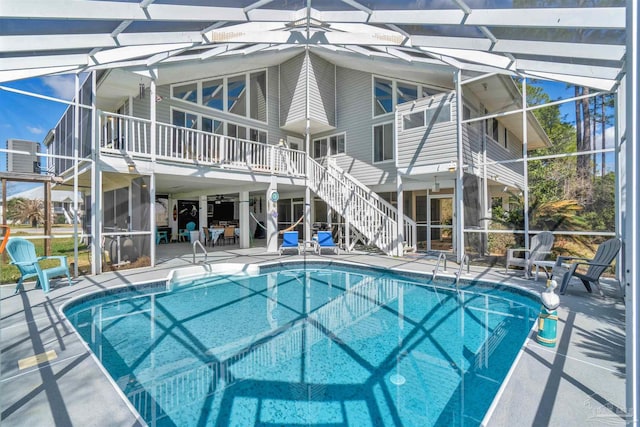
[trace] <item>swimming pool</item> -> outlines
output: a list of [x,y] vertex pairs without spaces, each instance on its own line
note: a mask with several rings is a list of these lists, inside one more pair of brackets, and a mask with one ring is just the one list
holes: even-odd
[[423,426],[479,425],[535,321],[540,302],[529,296],[475,283],[456,291],[448,282],[434,283],[418,276],[373,269],[307,263],[261,268],[259,274],[222,275],[167,283],[148,284],[129,292],[112,291],[79,300],[67,306],[65,313],[131,403],[150,426],[259,425],[385,426],[390,425]]

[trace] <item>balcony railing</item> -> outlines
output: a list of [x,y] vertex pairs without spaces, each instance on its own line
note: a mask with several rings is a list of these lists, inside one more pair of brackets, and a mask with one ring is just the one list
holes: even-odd
[[151,142],[151,124],[149,120],[109,113],[102,113],[100,123],[100,147],[103,152],[125,153],[138,157],[155,157],[155,159],[192,164],[206,165],[293,176],[304,176],[306,172],[306,156],[304,152],[283,147],[216,134],[162,123],[156,123],[156,139],[154,147]]

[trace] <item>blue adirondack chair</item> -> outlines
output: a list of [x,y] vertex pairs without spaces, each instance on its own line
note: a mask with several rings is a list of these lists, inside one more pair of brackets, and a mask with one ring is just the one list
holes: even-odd
[[[71,280],[66,256],[43,256],[39,257],[36,255],[35,246],[30,241],[19,238],[13,238],[6,244],[6,250],[9,255],[11,260],[11,264],[16,266],[22,274],[17,283],[15,293],[18,293],[25,279],[37,277],[36,287],[41,286],[44,292],[48,292],[50,288],[49,284],[49,280],[54,277],[66,275],[70,286]],[[42,268],[38,262],[42,260],[56,259],[60,262],[59,266],[47,268]]]
[[180,240],[183,240],[190,241],[190,235],[193,230],[194,232],[196,227],[196,223],[192,221],[191,221],[186,224],[185,229],[180,230],[179,236]]

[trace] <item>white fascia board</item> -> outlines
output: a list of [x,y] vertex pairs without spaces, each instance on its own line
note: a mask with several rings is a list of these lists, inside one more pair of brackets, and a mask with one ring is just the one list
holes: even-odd
[[199,59],[204,60],[218,55],[222,53],[223,53],[229,49],[229,45],[225,44],[224,45],[218,46],[212,46],[212,49],[202,53],[199,55]]
[[397,49],[392,48],[388,47],[382,47],[374,46],[374,48],[378,49],[394,57],[403,61],[411,63],[415,59],[411,55]]
[[512,61],[504,56],[480,51],[457,49],[435,48],[420,48],[426,52],[435,53],[451,57],[466,61],[474,62],[494,67],[505,69],[510,65]]
[[243,55],[249,55],[249,54],[263,50],[269,47],[270,45],[266,43],[261,43],[263,44],[257,44],[246,48],[233,51]]
[[369,16],[366,12],[360,11],[316,11],[316,13],[312,16],[316,19],[322,22],[335,23],[365,23],[369,20]]
[[600,79],[574,76],[570,75],[544,72],[527,72],[526,74],[529,76],[542,79],[561,82],[579,86],[584,86],[606,91],[611,91],[617,83],[617,80],[605,79]]
[[539,8],[495,9],[474,9],[465,22],[465,25],[511,27],[535,27],[558,28],[621,29],[625,29],[625,7],[583,7],[579,8]]
[[202,34],[196,31],[197,32],[164,32],[142,33],[121,33],[116,38],[120,46],[150,45],[180,43],[200,43],[204,42]]
[[66,66],[64,67],[34,68],[30,69],[23,69],[7,71],[0,71],[0,82],[7,82],[19,80],[29,78],[50,75],[54,74],[70,72],[79,68],[76,66]]
[[616,80],[620,72],[620,68],[612,68],[599,66],[565,63],[541,61],[518,59],[515,65],[516,68],[525,72],[546,72],[554,74],[561,74],[571,76],[599,79]]
[[458,25],[463,23],[465,15],[464,12],[458,9],[450,9],[448,10],[379,10],[373,11],[369,19],[368,23],[385,24],[408,24],[431,25]]
[[448,37],[442,36],[423,36],[411,35],[410,38],[411,45],[414,47],[423,47],[428,48],[432,47],[439,48],[468,49],[475,50],[488,51],[491,47],[492,42],[490,40],[483,38]]
[[105,50],[99,52],[92,56],[96,64],[101,64],[138,58],[144,56],[151,56],[162,52],[171,51],[177,49],[186,48],[192,46],[191,42],[181,44],[170,44],[154,45],[130,46]]
[[519,54],[535,55],[557,57],[569,57],[587,59],[621,61],[625,53],[626,49],[624,45],[586,44],[580,43],[547,42],[536,40],[509,40],[501,39],[496,42],[492,51]]
[[88,56],[85,54],[71,54],[69,55],[32,56],[21,56],[0,58],[0,71],[27,69],[38,69],[56,67],[70,67],[75,68],[88,65]]

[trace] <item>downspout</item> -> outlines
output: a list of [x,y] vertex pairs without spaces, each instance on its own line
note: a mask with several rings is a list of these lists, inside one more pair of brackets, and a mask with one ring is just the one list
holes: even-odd
[[529,204],[528,197],[529,199],[528,182],[528,150],[527,117],[527,79],[523,77],[522,84],[522,129],[523,139],[522,143],[523,157],[523,194],[524,202],[523,206],[524,228],[524,246],[527,251],[527,258],[528,260],[529,240]]
[[73,189],[74,219],[73,223],[74,237],[74,277],[78,277],[78,213],[79,209],[78,196],[78,181],[79,143],[79,115],[80,109],[79,105],[80,89],[80,77],[77,72],[75,75],[75,89],[74,112],[74,180]]
[[149,208],[150,219],[149,223],[150,229],[150,262],[151,266],[156,266],[156,235],[157,229],[156,218],[155,195],[156,195],[155,156],[156,121],[156,90],[157,92],[155,73],[151,73],[152,76],[150,84],[150,124],[149,137],[150,151],[152,163],[149,187],[149,196],[150,210]]
[[91,202],[91,238],[91,252],[92,256],[91,271],[93,275],[101,274],[102,268],[102,247],[101,243],[102,225],[102,194],[101,171],[99,125],[100,116],[96,106],[97,84],[96,71],[92,71],[91,76],[91,112],[92,116],[91,125],[91,141],[93,165],[91,175],[92,187]]
[[457,262],[460,263],[464,256],[464,227],[463,178],[463,151],[462,128],[461,108],[462,106],[462,71],[458,68],[454,75],[456,90],[456,125],[457,147],[457,161],[455,191],[456,208],[455,213],[457,219],[456,224],[456,252]]

